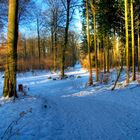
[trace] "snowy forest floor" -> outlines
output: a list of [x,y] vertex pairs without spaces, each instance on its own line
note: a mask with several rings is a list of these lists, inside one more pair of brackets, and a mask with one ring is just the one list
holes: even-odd
[[[22,73],[18,74],[18,84],[24,84],[27,95],[23,97],[22,93],[19,93],[19,98],[15,100],[9,99],[5,99],[2,97],[3,79],[1,73],[0,84],[0,139],[3,140],[71,140],[140,140],[140,85],[136,82],[131,82],[128,86],[124,87],[125,73],[126,72],[122,72],[121,77],[115,91],[110,91],[116,77],[115,71],[110,72],[110,79],[108,84],[103,84],[95,83],[95,86],[91,87],[87,87],[85,86],[88,79],[88,72],[80,67],[78,64],[75,68],[72,68],[66,72],[69,78],[62,80],[57,79],[58,74],[54,74],[49,72],[43,71]],[[95,76],[93,73],[93,77],[95,81]]]

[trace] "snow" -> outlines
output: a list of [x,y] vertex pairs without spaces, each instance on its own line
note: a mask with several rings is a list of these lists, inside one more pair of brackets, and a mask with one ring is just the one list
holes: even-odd
[[[46,71],[38,71],[18,74],[18,84],[24,84],[27,95],[25,96],[19,93],[19,99],[15,100],[11,99],[6,99],[2,97],[2,93],[3,83],[2,72],[0,78],[0,121],[0,139],[4,140],[8,139],[13,140],[79,140],[140,140],[140,90],[140,85],[136,82],[132,82],[129,86],[125,87],[124,83],[125,77],[125,73],[123,72],[120,79],[118,84],[116,90],[112,91],[110,90],[115,79],[116,78],[114,69],[111,72],[111,76],[110,81],[106,84],[95,83],[94,87],[87,87],[86,83],[88,79],[88,72],[81,68],[80,64],[78,64],[73,68],[69,68],[66,72],[69,78],[61,80],[58,79],[60,73],[53,73]],[[95,79],[95,75],[93,75],[94,81]]]

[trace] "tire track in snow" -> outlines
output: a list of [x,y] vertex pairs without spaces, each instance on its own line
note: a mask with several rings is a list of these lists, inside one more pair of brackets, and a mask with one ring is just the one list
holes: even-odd
[[[91,98],[75,98],[77,97],[63,98],[63,99],[58,97],[58,98],[53,99],[54,102],[56,102],[57,108],[57,118],[60,118],[52,125],[60,127],[58,130],[63,131],[59,133],[56,132],[57,130],[56,128],[54,134],[52,139],[57,140],[57,138],[68,140],[91,140],[95,139],[100,140],[108,139],[109,140],[113,139],[116,140],[120,139],[126,140],[124,139],[130,140],[134,138],[134,132],[131,131],[135,128],[130,127],[137,116],[132,116],[132,121],[129,125],[127,122],[130,121],[130,117],[127,116],[129,112],[128,108],[107,102],[105,102]],[[59,123],[63,124],[63,129],[60,129],[62,128],[59,124]],[[53,119],[54,123],[56,118]],[[137,135],[136,138],[140,135]],[[123,110],[126,109],[126,111]]]

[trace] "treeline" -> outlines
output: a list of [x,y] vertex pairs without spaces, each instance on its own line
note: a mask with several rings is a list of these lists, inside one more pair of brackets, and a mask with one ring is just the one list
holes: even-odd
[[[18,21],[17,19],[18,25],[18,30],[19,38],[18,36],[17,57],[17,71],[24,71],[32,69],[47,69],[55,71],[61,68],[61,72],[62,78],[64,75],[64,70],[66,67],[74,65],[76,61],[78,55],[77,48],[79,42],[79,38],[78,34],[69,27],[70,22],[72,22],[74,13],[76,6],[77,2],[74,0],[69,0],[65,2],[56,0],[52,1],[48,0],[38,2],[38,3],[32,0],[19,0],[18,7]],[[1,41],[0,69],[3,71],[6,63],[6,48],[4,49],[7,45],[5,44],[6,40],[5,29],[7,29],[8,23],[8,0],[0,2],[1,9],[0,10],[0,23],[1,35],[0,39]]]
[[[62,42],[60,41],[58,42],[57,40],[57,46],[55,46],[56,51],[55,58],[54,60],[54,47],[52,46],[51,37],[40,37],[40,55],[39,57],[38,38],[36,37],[31,37],[27,38],[20,33],[19,32],[17,51],[17,70],[18,72],[22,72],[31,70],[35,70],[44,69],[54,71],[54,64],[55,66],[55,71],[58,70],[60,70],[61,54],[61,48]],[[77,37],[76,33],[72,32],[69,32],[69,41],[68,45],[66,49],[66,53],[65,68],[66,68],[69,66],[73,66],[76,62],[78,58],[78,46],[79,46]],[[3,71],[5,67],[6,63],[6,44],[4,39],[2,45],[1,43],[0,52],[0,70]]]
[[93,0],[82,0],[83,7],[82,14],[83,19],[82,23],[83,27],[83,36],[82,41],[83,41],[81,49],[81,56],[84,60],[82,62],[84,67],[88,67],[90,72],[89,81],[89,85],[93,83],[92,77],[92,73],[91,69],[95,66],[96,74],[96,81],[100,80],[99,79],[99,71],[105,73],[110,71],[110,68],[114,68],[118,69],[119,67],[126,66],[126,83],[129,83],[130,77],[130,73],[132,70],[132,80],[136,80],[136,70],[140,72],[140,15],[140,0],[101,0],[97,1]]

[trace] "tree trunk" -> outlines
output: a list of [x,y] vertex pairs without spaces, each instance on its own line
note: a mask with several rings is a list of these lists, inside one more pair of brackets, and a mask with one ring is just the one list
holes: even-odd
[[133,0],[131,0],[131,32],[132,46],[132,80],[135,81],[136,80],[135,67],[135,49],[134,36],[134,23],[133,10]]
[[103,62],[102,64],[103,68],[103,72],[106,73],[106,57],[105,46],[104,35],[102,35],[101,44],[102,44],[102,48]]
[[55,35],[55,40],[53,52],[53,57],[54,65],[53,63],[54,67],[53,65],[54,69],[54,71],[55,73],[57,68],[56,67],[57,63],[56,65],[56,53],[57,41],[57,34],[55,30],[55,34],[54,37]]
[[5,69],[5,75],[4,84],[3,95],[4,97],[8,96],[9,97],[13,97],[11,96],[17,97],[16,84],[16,79],[17,63],[17,48],[18,32],[18,19],[17,21],[18,13],[18,1],[16,0],[9,0],[8,17],[8,33],[7,52],[7,65]]
[[125,32],[126,42],[125,46],[126,52],[126,83],[129,83],[129,42],[128,29],[128,0],[125,0],[125,4],[124,2],[125,6]]
[[108,65],[110,65],[109,54],[109,38],[108,36],[107,41],[106,54],[106,61],[107,71],[109,74],[109,70],[110,66]]
[[24,53],[23,62],[24,66],[23,64],[24,70],[27,70],[27,48],[26,43],[26,39],[25,37],[24,44]]
[[[121,67],[118,74],[115,82],[114,85],[111,90],[114,90],[116,86],[120,76],[123,69],[123,62],[121,62]],[[122,61],[123,61],[123,60],[122,59]]]
[[140,33],[138,28],[138,70],[140,73]]
[[41,54],[40,41],[40,35],[39,22],[39,17],[37,15],[37,31],[38,41],[37,39],[38,43],[38,58],[39,64],[39,68],[41,68],[41,64],[40,66],[41,62]]
[[57,22],[58,18],[57,20],[58,16],[57,13],[58,15],[57,10],[55,10],[54,15],[54,33],[55,31],[54,36],[54,46],[53,57],[54,61],[53,59],[54,63],[54,72],[56,72],[57,66],[57,57],[56,52],[57,54],[56,50],[57,52],[57,25],[58,27]]
[[93,4],[93,0],[90,0],[91,10],[92,8],[92,14],[94,18],[94,44],[95,56],[95,60],[96,74],[96,81],[98,81],[98,61],[97,48],[97,43],[96,30],[96,9],[94,5]]
[[93,84],[92,74],[92,70],[91,59],[90,46],[90,34],[89,21],[88,7],[88,0],[86,0],[86,16],[87,30],[87,36],[88,50],[88,56],[89,70],[89,77],[88,84],[89,86]]
[[68,43],[68,36],[69,24],[70,16],[69,18],[70,14],[70,0],[67,0],[67,8],[66,21],[65,34],[64,46],[63,44],[62,47],[61,60],[61,78],[64,78],[65,73],[64,75],[65,61],[65,53]]

